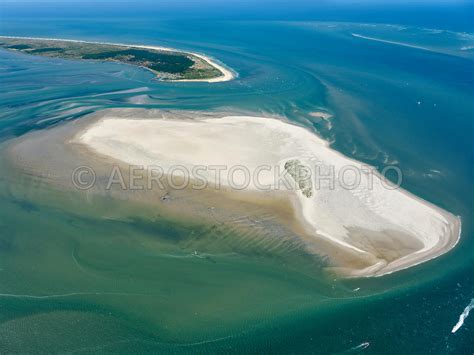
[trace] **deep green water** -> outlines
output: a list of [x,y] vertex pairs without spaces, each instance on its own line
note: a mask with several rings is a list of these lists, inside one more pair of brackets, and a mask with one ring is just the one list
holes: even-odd
[[[395,163],[403,172],[404,188],[462,217],[462,236],[457,248],[440,258],[394,274],[375,279],[335,280],[322,274],[318,265],[305,254],[290,247],[273,248],[234,231],[156,218],[125,203],[56,192],[34,184],[1,166],[0,181],[0,352],[121,351],[300,353],[444,353],[471,354],[474,349],[474,314],[467,318],[462,328],[452,335],[450,331],[474,295],[473,170],[474,66],[472,50],[460,50],[474,44],[474,35],[412,27],[314,22],[200,21],[159,21],[142,17],[129,20],[104,18],[30,20],[2,19],[1,35],[38,36],[164,45],[210,54],[238,72],[239,78],[229,83],[166,83],[155,81],[149,72],[126,65],[55,60],[0,51],[0,139],[4,143],[31,130],[42,129],[108,107],[127,107],[228,111],[287,117],[312,129],[330,141],[336,150],[380,168]],[[330,123],[313,118],[308,113],[325,109],[335,115]],[[351,33],[423,47],[416,48],[353,37]],[[209,256],[203,259],[191,256],[196,249]],[[102,218],[112,214],[121,221]],[[367,342],[371,344],[364,349],[356,347]]]

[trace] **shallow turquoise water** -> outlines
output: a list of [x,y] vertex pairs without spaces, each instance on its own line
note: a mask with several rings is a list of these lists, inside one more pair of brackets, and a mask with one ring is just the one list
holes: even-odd
[[[217,260],[224,263],[213,292],[229,296],[229,303],[222,301],[222,318],[205,318],[192,324],[189,320],[195,310],[205,310],[210,305],[200,306],[199,297],[209,297],[205,276],[217,272],[207,265],[179,264],[183,273],[190,273],[195,284],[161,282],[142,270],[157,266],[143,256],[144,250],[129,248],[134,270],[120,266],[123,250],[108,254],[108,264],[94,265],[94,250],[104,250],[114,242],[127,248],[131,237],[148,244],[149,234],[180,235],[179,227],[166,225],[147,233],[138,225],[117,226],[52,208],[23,201],[9,180],[2,181],[0,210],[0,299],[0,351],[43,348],[47,351],[92,350],[163,350],[181,352],[227,351],[304,352],[471,353],[474,348],[474,316],[467,318],[463,327],[455,334],[450,333],[461,312],[474,296],[472,207],[473,201],[473,127],[474,71],[472,51],[460,49],[474,44],[474,35],[412,27],[314,22],[202,21],[160,21],[142,17],[127,22],[111,19],[3,20],[1,35],[28,35],[164,45],[210,54],[238,72],[239,78],[229,83],[159,83],[146,71],[124,65],[46,59],[0,51],[0,132],[2,141],[107,107],[130,107],[227,111],[283,116],[311,128],[330,141],[335,149],[380,168],[393,163],[402,169],[404,188],[462,217],[462,241],[453,251],[431,262],[383,278],[332,282],[301,272],[288,271],[287,280],[273,276],[286,271],[267,260]],[[148,287],[164,298],[168,287],[175,288],[175,302],[159,302],[159,309],[172,329],[180,329],[180,322],[189,322],[181,334],[159,328],[165,323],[144,316],[153,304],[144,294]],[[54,265],[69,265],[76,244],[83,257],[75,261],[100,275],[102,281],[55,269]],[[22,343],[24,335],[47,328],[49,343]],[[250,311],[245,324],[228,322],[233,307],[240,312]],[[96,291],[117,293],[136,291],[125,299],[81,294]],[[312,118],[308,113],[324,109],[335,115],[330,123]],[[263,279],[267,283],[260,293],[248,290],[235,300],[231,294],[242,287],[257,287]],[[78,296],[39,299],[7,295],[62,295],[74,291]],[[391,41],[397,44],[353,37],[353,33],[373,38]],[[144,277],[133,284],[128,280],[139,272]],[[271,300],[267,309],[256,307],[266,299]],[[366,349],[355,348],[365,342],[371,343]],[[87,239],[83,231],[100,239]],[[254,279],[247,275],[258,267]],[[173,309],[179,302],[183,308],[178,312]],[[415,49],[401,44],[423,47]],[[183,303],[196,302],[185,308]]]

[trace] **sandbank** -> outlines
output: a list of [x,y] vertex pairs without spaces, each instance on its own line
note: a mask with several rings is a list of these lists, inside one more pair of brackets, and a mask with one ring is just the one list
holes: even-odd
[[[75,135],[71,142],[82,145],[99,155],[128,164],[147,167],[160,166],[164,171],[172,173],[174,167],[179,166],[176,174],[182,174],[183,168],[189,172],[191,179],[195,179],[193,169],[200,168],[199,176],[210,183],[209,188],[233,190],[238,193],[269,194],[273,191],[284,192],[298,222],[310,237],[307,247],[317,255],[320,242],[329,243],[342,252],[351,254],[354,259],[363,262],[334,269],[347,276],[381,276],[419,264],[445,253],[455,246],[459,239],[461,227],[460,218],[400,188],[393,188],[373,169],[330,148],[328,143],[307,129],[273,118],[225,115],[219,118],[210,117],[204,113],[182,119],[150,116],[139,112],[132,117],[122,117],[115,111],[109,111],[100,119],[88,125]],[[294,177],[291,185],[291,174],[298,165],[311,170],[311,178],[301,181]],[[285,177],[287,183],[281,181],[281,171],[291,171]],[[217,178],[216,169],[208,169],[215,166],[224,167]],[[249,173],[249,180],[243,170]]]

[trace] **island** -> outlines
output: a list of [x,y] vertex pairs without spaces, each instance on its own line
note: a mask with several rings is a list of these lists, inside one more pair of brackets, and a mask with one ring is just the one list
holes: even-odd
[[[115,108],[99,111],[78,121],[26,135],[14,141],[8,150],[13,162],[35,176],[46,176],[54,186],[68,186],[88,196],[99,194],[147,204],[152,209],[178,216],[181,221],[188,219],[222,225],[241,219],[250,221],[247,226],[255,237],[262,232],[269,241],[278,240],[281,228],[288,230],[292,240],[303,245],[307,252],[327,261],[327,270],[348,277],[381,276],[419,264],[445,253],[456,245],[460,237],[461,223],[460,218],[398,187],[390,186],[377,171],[332,149],[327,142],[308,129],[277,118],[202,111],[175,111]],[[91,185],[71,184],[71,176],[75,177],[79,165],[96,172],[97,180]],[[270,225],[260,218],[260,212],[273,218],[280,228]],[[123,171],[119,180],[117,166]],[[130,167],[141,167],[138,173]],[[360,172],[355,180],[353,172]],[[132,186],[137,182],[143,186]]]
[[120,44],[99,42],[91,42],[75,40],[23,37],[8,37],[0,36],[0,47],[7,50],[20,52],[25,54],[55,58],[79,60],[87,60],[122,63],[141,67],[154,73],[160,80],[173,81],[193,81],[216,82],[232,80],[234,76],[231,71],[207,57],[203,55],[169,48],[153,46]]

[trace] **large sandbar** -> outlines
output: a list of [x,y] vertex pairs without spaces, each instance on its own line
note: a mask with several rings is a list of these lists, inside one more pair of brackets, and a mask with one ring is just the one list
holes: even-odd
[[[217,183],[234,190],[234,185],[246,186],[241,193],[268,194],[273,190],[284,191],[297,219],[311,237],[308,248],[318,254],[318,241],[329,242],[338,250],[364,261],[364,267],[344,267],[343,273],[352,276],[378,276],[406,268],[439,256],[454,247],[460,236],[460,219],[450,213],[423,200],[400,188],[390,188],[377,173],[370,173],[362,163],[346,157],[330,148],[326,141],[304,128],[272,118],[241,116],[226,116],[218,118],[210,118],[204,114],[190,119],[145,118],[139,114],[132,118],[119,117],[112,112],[88,126],[76,135],[74,142],[82,144],[98,154],[129,164],[144,166],[161,166],[166,172],[173,166],[180,165],[191,171],[198,166],[227,166]],[[302,185],[290,186],[282,184],[274,171],[288,169],[289,164],[307,167],[312,171],[311,178]],[[235,173],[231,182],[227,171],[236,166],[244,166],[252,177],[258,175],[258,182],[252,178],[246,185],[244,173]],[[199,175],[205,177],[215,188],[217,184],[215,170],[202,169]],[[336,178],[331,180],[319,178],[323,172],[332,172]],[[336,177],[350,166],[343,182]],[[351,173],[355,168],[360,171],[360,181],[355,184],[356,174]]]

